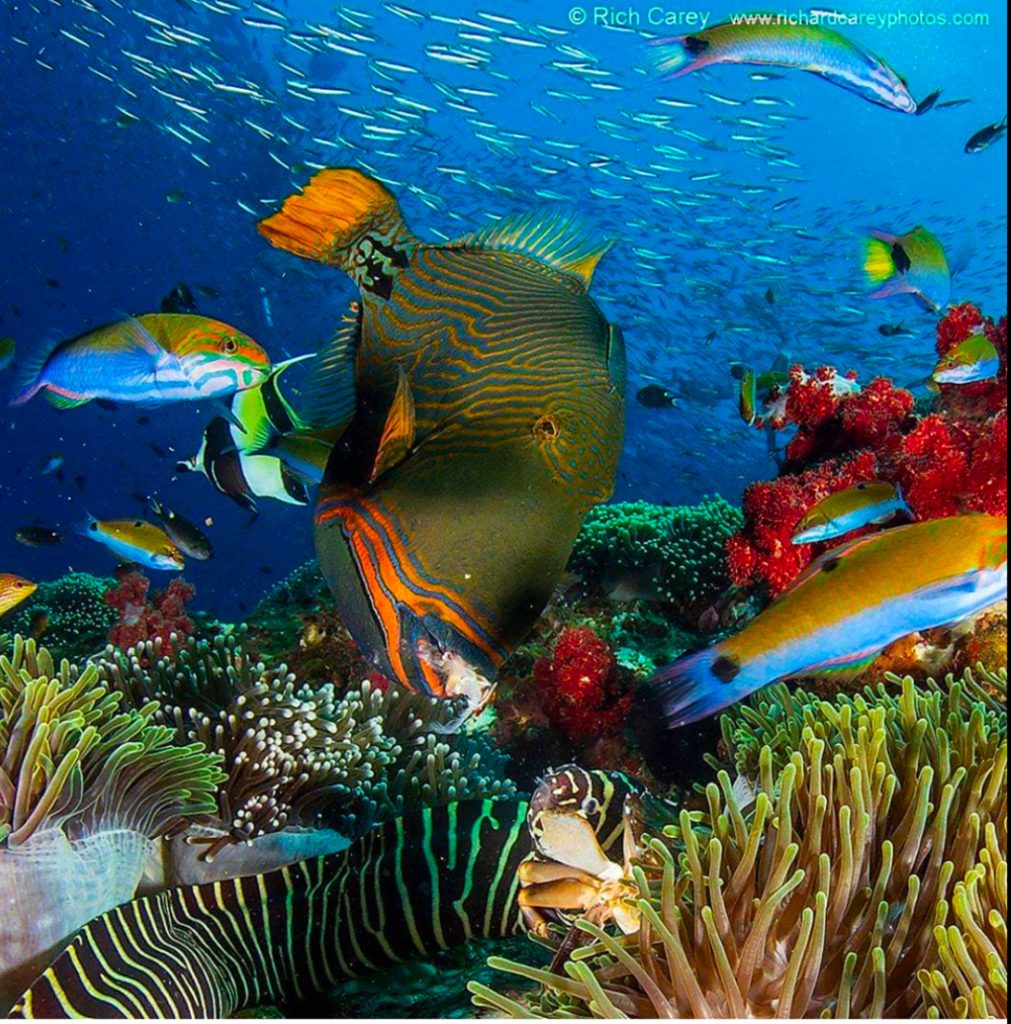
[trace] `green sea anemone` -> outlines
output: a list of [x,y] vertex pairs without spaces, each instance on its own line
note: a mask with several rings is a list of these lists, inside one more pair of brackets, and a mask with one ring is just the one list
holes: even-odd
[[[504,757],[478,738],[452,732],[459,707],[394,687],[383,691],[365,682],[339,695],[331,683],[317,686],[301,683],[282,666],[269,667],[247,654],[242,630],[236,635],[200,641],[190,638],[171,659],[163,657],[158,641],[125,653],[110,647],[98,665],[100,674],[138,706],[152,700],[160,701],[159,720],[172,729],[179,744],[198,742],[221,756],[228,779],[218,788],[216,812],[204,831],[204,861],[218,857],[232,845],[273,838],[269,862],[259,862],[250,854],[241,873],[336,849],[378,822],[423,805],[434,806],[459,799],[509,797],[515,789],[504,777]],[[196,864],[174,865],[173,881],[206,879],[208,874]]]
[[[473,984],[475,1003],[513,1016],[758,1017],[909,1017],[952,1009],[1006,1016],[1006,928],[1007,730],[982,706],[936,688],[921,692],[906,679],[898,696],[813,702],[803,710],[799,732],[774,728],[736,786],[725,770],[704,791],[705,810],[680,812],[679,823],[648,843],[648,854],[634,871],[642,924],[637,934],[619,938],[584,920],[576,924],[590,942],[564,959],[563,973],[554,974],[503,960],[492,963],[539,986],[522,1001]],[[796,721],[798,714],[784,711],[778,721]]]
[[720,497],[712,497],[694,506],[668,507],[639,502],[602,505],[590,511],[577,538],[569,567],[607,592],[620,596],[649,598],[673,605],[692,620],[730,586],[726,549],[727,540],[744,525],[741,512]]
[[178,745],[173,729],[154,723],[156,705],[124,709],[121,696],[102,682],[94,665],[78,671],[65,660],[57,667],[48,651],[16,636],[10,657],[0,657],[0,907],[0,1006],[18,993],[35,958],[58,944],[90,918],[134,897],[155,837],[174,832],[215,811],[217,787],[225,780],[217,758],[197,743]]

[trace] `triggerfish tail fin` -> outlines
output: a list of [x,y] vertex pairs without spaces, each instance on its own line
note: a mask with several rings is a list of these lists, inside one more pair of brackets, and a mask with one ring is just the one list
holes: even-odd
[[317,173],[302,192],[288,198],[279,212],[259,222],[259,231],[276,247],[299,256],[344,269],[367,291],[378,291],[376,278],[388,277],[390,265],[401,266],[406,262],[400,251],[414,241],[405,224],[395,198],[381,183],[354,169],[332,168]]
[[456,241],[453,245],[473,249],[496,249],[530,256],[578,279],[588,290],[597,265],[613,244],[612,239],[601,242],[592,240],[581,218],[572,213],[535,213],[507,218],[492,227],[477,232]]
[[732,658],[721,653],[718,647],[701,651],[680,659],[656,674],[650,682],[651,698],[659,709],[667,727],[679,727],[708,717],[742,699],[761,685],[742,684],[741,666]]
[[369,482],[371,484],[406,458],[414,444],[416,428],[416,414],[413,396],[407,375],[401,366],[399,370],[398,387],[382,433]]
[[700,36],[690,36],[662,38],[652,41],[651,45],[657,47],[654,68],[660,75],[670,79],[678,78],[715,62],[714,58],[709,55],[711,44]]

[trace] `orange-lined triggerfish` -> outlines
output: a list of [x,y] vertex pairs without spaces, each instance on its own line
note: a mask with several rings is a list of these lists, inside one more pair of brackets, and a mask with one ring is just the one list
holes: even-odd
[[355,323],[321,353],[307,421],[347,424],[328,462],[314,517],[318,557],[341,616],[364,652],[391,678],[431,694],[448,695],[437,655],[455,654],[489,678],[536,621],[560,578],[585,512],[611,495],[623,436],[625,364],[623,338],[587,294],[591,276],[607,246],[588,243],[571,217],[559,216],[512,218],[454,243],[426,244],[408,231],[394,198],[381,184],[352,169],[322,171],[259,229],[278,248],[344,269],[362,290]]
[[707,717],[777,680],[840,670],[858,671],[894,642],[910,634],[962,621],[1007,598],[1007,518],[967,515],[909,525],[853,541],[823,556],[784,594],[737,635],[661,670],[652,683],[668,725],[679,726]]
[[270,358],[255,340],[230,325],[199,315],[158,313],[122,320],[61,342],[24,364],[9,404],[21,406],[41,391],[57,408],[74,408],[95,400],[154,406],[179,401],[218,399],[255,386],[269,374]]

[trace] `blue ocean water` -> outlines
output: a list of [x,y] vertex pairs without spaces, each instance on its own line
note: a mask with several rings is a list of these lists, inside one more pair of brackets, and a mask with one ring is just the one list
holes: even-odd
[[[955,267],[952,301],[972,300],[994,317],[1006,309],[1006,145],[966,156],[965,140],[1005,114],[1006,10],[984,1],[833,5],[843,13],[885,16],[843,29],[908,78],[913,96],[972,101],[914,118],[889,111],[802,72],[756,81],[753,68],[724,67],[664,83],[650,68],[647,39],[665,31],[650,20],[712,24],[742,10],[738,4],[581,6],[567,0],[340,4],[315,0],[8,0],[0,12],[0,133],[5,186],[0,204],[0,336],[13,336],[21,353],[130,313],[151,312],[178,281],[193,288],[201,311],[245,329],[278,359],[316,350],[355,294],[345,276],[272,250],[254,226],[321,166],[352,164],[388,182],[414,231],[429,239],[457,237],[498,217],[538,207],[576,209],[593,232],[616,240],[595,277],[594,292],[609,318],[622,325],[629,348],[629,412],[616,498],[682,503],[716,492],[737,501],[745,485],[776,473],[762,437],[737,418],[731,361],[767,367],[779,356],[910,381],[930,370],[934,319],[907,298],[870,300],[860,272],[859,237],[872,228],[902,233],[922,222],[941,238]],[[134,495],[153,494],[207,528],[217,552],[214,561],[187,567],[201,607],[227,617],[252,607],[270,584],[312,554],[311,511],[263,501],[255,523],[200,477],[175,473],[176,460],[195,453],[211,407],[55,411],[39,398],[26,407],[0,411],[0,569],[44,580],[73,569],[110,572],[109,554],[71,532],[87,513],[114,519],[142,511]],[[13,529],[36,520],[69,533],[62,548],[26,549],[13,541]],[[647,409],[634,401],[638,388],[655,381],[680,396],[676,409]],[[53,452],[63,455],[62,479],[40,472]],[[900,321],[911,333],[884,339],[877,326]]]

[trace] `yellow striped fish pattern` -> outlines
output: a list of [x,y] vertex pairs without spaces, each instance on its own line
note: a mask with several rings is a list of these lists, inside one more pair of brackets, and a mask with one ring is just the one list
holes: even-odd
[[316,549],[340,614],[360,646],[385,674],[413,688],[444,697],[444,683],[420,651],[428,645],[460,656],[489,678],[532,627],[560,578],[586,511],[612,494],[624,429],[624,343],[587,293],[591,271],[603,252],[574,237],[571,221],[523,219],[455,243],[429,246],[411,237],[386,189],[353,170],[325,171],[260,227],[273,245],[343,267],[363,289],[355,361],[356,409],[328,464],[316,511]]

